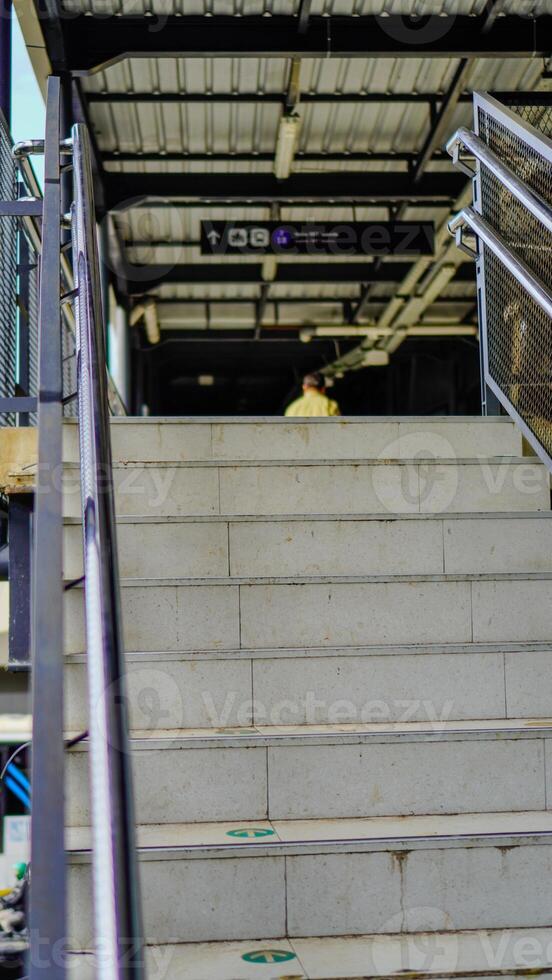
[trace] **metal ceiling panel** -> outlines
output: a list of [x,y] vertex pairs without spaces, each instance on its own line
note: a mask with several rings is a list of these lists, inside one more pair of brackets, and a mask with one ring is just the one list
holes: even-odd
[[[241,16],[266,15],[268,24],[270,16],[292,15],[297,13],[300,0],[63,0],[62,9],[66,11],[101,15],[118,14],[140,16],[167,16],[174,15],[203,16]],[[356,16],[371,15],[438,16],[473,15],[485,13],[487,0],[313,0],[311,12],[315,16]],[[503,0],[501,7],[504,14],[538,15],[549,10],[547,0]]]

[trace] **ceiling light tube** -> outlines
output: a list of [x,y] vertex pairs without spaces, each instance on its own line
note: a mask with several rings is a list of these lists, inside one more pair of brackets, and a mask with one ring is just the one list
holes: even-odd
[[274,173],[277,179],[282,180],[287,179],[290,175],[298,142],[301,121],[299,115],[284,115],[280,118],[276,148],[274,166]]

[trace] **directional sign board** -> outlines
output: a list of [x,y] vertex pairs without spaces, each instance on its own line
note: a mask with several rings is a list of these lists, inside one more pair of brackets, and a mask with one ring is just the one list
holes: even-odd
[[316,256],[336,255],[342,257],[361,255],[431,255],[434,251],[434,226],[432,222],[388,222],[314,223],[252,222],[219,222],[201,221],[201,253],[208,255],[235,255],[298,254]]

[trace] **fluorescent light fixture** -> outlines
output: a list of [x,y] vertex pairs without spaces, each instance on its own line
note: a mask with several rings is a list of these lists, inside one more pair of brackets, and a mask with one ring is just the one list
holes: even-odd
[[129,315],[129,324],[133,327],[137,325],[140,320],[143,316],[145,311],[143,304],[137,304],[132,310]]
[[153,345],[160,341],[160,332],[156,302],[152,298],[134,307],[129,316],[129,322],[131,326],[136,326],[143,317],[144,325],[148,341]]
[[403,326],[395,330],[389,327],[342,325],[322,325],[302,328],[299,333],[299,339],[303,342],[309,342],[315,337],[353,338],[357,337],[361,338],[365,337],[375,341],[382,338],[394,338],[399,335],[402,341],[406,336],[430,337],[478,336],[478,326],[466,324],[450,324],[429,323],[410,326]]
[[262,270],[262,279],[266,282],[271,282],[275,279],[277,270],[277,258],[273,255],[268,255],[263,259]]
[[215,380],[213,375],[199,375],[197,379],[198,385],[204,387],[209,387],[214,385]]
[[389,355],[387,351],[379,350],[370,350],[365,353],[363,358],[362,365],[363,367],[376,366],[387,366],[389,363]]
[[154,299],[149,299],[144,303],[138,303],[131,312],[129,318],[130,327],[135,327],[143,317],[146,334],[150,344],[158,344],[161,339],[161,332],[159,328],[159,320],[157,316],[157,305]]
[[160,331],[157,313],[157,307],[155,301],[151,300],[145,304],[144,313],[144,325],[148,341],[153,345],[158,343],[160,340]]
[[274,166],[274,173],[277,179],[281,180],[289,178],[297,146],[299,136],[301,121],[299,115],[283,115],[280,119],[276,148]]

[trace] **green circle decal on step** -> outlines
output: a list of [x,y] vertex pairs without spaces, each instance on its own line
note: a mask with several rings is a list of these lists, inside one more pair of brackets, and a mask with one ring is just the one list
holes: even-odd
[[266,828],[239,828],[237,829],[226,832],[227,837],[228,836],[239,838],[245,838],[249,839],[254,838],[259,838],[271,836],[275,833],[273,830]]
[[247,962],[263,964],[269,964],[289,961],[297,958],[296,954],[292,952],[284,950],[275,950],[265,949],[243,954],[242,959]]

